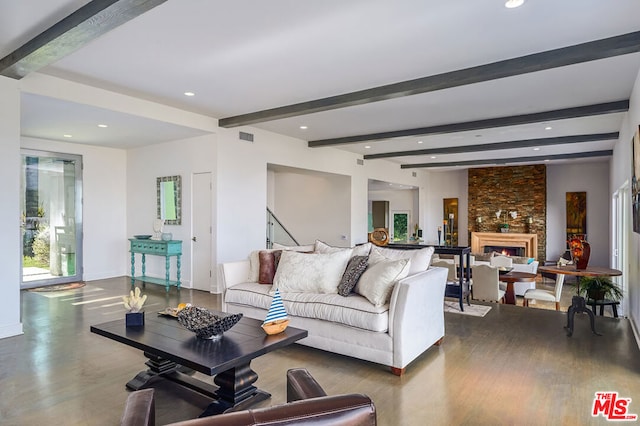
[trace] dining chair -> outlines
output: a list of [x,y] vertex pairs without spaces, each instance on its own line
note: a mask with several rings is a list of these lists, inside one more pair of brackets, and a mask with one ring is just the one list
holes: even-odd
[[[494,267],[513,267],[513,259],[507,256],[500,255],[494,256],[490,258],[490,265]],[[506,291],[507,286],[507,282],[500,282],[500,289]]]
[[565,275],[563,274],[557,274],[556,278],[554,291],[547,290],[541,289],[529,289],[524,293],[523,306],[527,307],[529,304],[529,300],[533,299],[538,300],[555,302],[555,307],[558,312],[560,309],[560,302]]
[[500,303],[504,303],[505,290],[500,289],[499,275],[498,268],[482,264],[472,266],[473,286],[473,292],[472,290],[473,299],[487,301],[492,301]]
[[447,268],[448,272],[447,279],[448,282],[458,282],[457,270],[457,266],[452,262],[444,260],[433,260],[431,263],[432,266]]
[[494,256],[490,258],[490,265],[496,267],[512,267],[513,265],[513,259],[507,256],[499,255],[498,256]]

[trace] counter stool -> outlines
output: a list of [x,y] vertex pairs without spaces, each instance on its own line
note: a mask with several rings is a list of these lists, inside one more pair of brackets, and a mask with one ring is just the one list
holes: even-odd
[[621,302],[617,301],[607,300],[608,299],[598,300],[589,299],[586,301],[587,305],[591,306],[592,311],[596,314],[596,306],[600,306],[600,316],[603,316],[605,306],[611,306],[614,318],[618,318],[617,306]]

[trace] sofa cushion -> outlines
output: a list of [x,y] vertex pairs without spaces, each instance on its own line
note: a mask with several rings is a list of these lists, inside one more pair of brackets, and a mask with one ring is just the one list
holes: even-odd
[[397,281],[407,276],[410,266],[411,260],[407,259],[400,259],[396,260],[386,260],[377,262],[369,265],[356,285],[355,291],[359,294],[365,297],[374,305],[378,307],[387,304],[391,295],[394,286]]
[[510,256],[510,257],[513,261],[514,264],[531,264],[534,260],[534,258],[518,256]]
[[427,247],[420,249],[404,250],[373,246],[370,253],[376,253],[390,260],[407,259],[411,259],[409,274],[411,275],[428,269],[430,265],[432,256],[434,252],[434,247]]
[[[363,296],[353,293],[347,297],[343,297],[337,294],[285,293],[281,292],[281,296],[287,312],[289,316],[303,317],[324,320],[376,332],[388,332],[388,305],[376,307]],[[255,307],[265,310],[265,315],[270,306],[272,298],[268,287],[257,283],[241,283],[228,288],[225,294],[225,303]]]
[[259,261],[259,268],[258,283],[263,284],[267,284],[271,285],[273,281],[279,262],[281,256],[282,250],[277,250],[269,251],[263,250],[258,253]]
[[340,282],[338,286],[338,294],[345,297],[349,296],[359,279],[366,269],[368,265],[368,256],[353,256],[349,261]]
[[472,253],[472,254],[475,258],[476,261],[485,262],[490,262],[490,261],[494,254],[493,252],[488,252],[490,253]]
[[337,289],[350,257],[351,251],[342,250],[334,253],[302,253],[290,251],[283,251],[273,282],[274,288],[279,288],[281,293],[285,292],[328,293],[337,293]]

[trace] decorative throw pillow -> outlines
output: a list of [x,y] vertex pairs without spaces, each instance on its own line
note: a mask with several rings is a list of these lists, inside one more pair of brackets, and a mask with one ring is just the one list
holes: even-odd
[[411,260],[409,274],[412,275],[418,272],[427,270],[430,265],[432,256],[434,252],[434,247],[427,247],[420,249],[403,250],[397,249],[392,249],[374,246],[371,250],[372,254],[376,253],[390,260],[407,259]]
[[283,251],[273,282],[274,288],[278,288],[281,293],[337,293],[337,288],[343,275],[350,257],[350,251],[343,250],[333,253],[302,253],[290,251]]
[[282,252],[282,250],[278,250],[270,251],[264,250],[258,252],[259,260],[259,270],[258,283],[263,284],[273,284],[273,280],[278,267]]
[[348,263],[346,269],[338,286],[338,293],[342,296],[347,297],[356,285],[359,279],[366,269],[368,265],[368,256],[353,256]]
[[350,257],[352,253],[352,249],[348,247],[337,247],[329,245],[321,241],[316,240],[314,246],[314,253],[333,253],[343,251],[347,251]]
[[288,246],[276,243],[272,244],[273,249],[289,251],[306,252],[313,252],[314,250],[314,245],[306,245],[292,246]]
[[247,282],[258,282],[259,278],[260,263],[259,256],[259,251],[275,251],[272,249],[264,249],[262,250],[256,250],[251,252],[249,256],[250,265],[249,272],[247,279]]
[[352,252],[352,256],[369,256],[369,255],[371,251],[372,243],[368,242],[366,243],[360,244],[353,247]]
[[369,300],[374,305],[378,307],[388,303],[394,286],[397,281],[407,276],[406,272],[410,269],[407,266],[412,262],[408,259],[401,259],[397,260],[388,260],[382,261],[369,265],[356,285],[355,291]]

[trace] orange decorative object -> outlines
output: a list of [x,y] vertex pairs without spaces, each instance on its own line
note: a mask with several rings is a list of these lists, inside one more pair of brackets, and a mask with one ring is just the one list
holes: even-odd
[[571,255],[573,261],[576,266],[576,269],[586,269],[587,267],[590,255],[590,246],[588,242],[577,237],[573,237],[568,240]]

